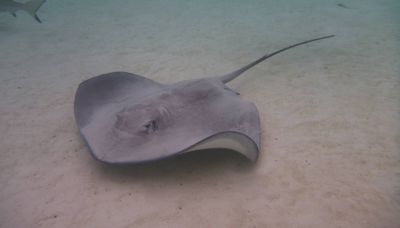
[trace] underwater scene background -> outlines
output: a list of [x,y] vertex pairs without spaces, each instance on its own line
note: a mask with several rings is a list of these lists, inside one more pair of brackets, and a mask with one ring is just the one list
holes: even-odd
[[[261,0],[112,0],[95,0],[77,1],[47,0],[36,13],[42,24],[26,12],[18,10],[14,18],[6,7],[7,0],[0,0],[0,32],[0,227],[364,227],[400,227],[400,21],[400,0],[287,0],[283,1]],[[297,42],[334,33],[334,38],[294,49],[276,56],[252,69],[229,85],[245,99],[254,103],[260,113],[262,132],[261,155],[256,164],[249,163],[238,154],[220,150],[189,154],[167,160],[139,166],[108,166],[93,160],[79,134],[73,115],[74,94],[80,82],[93,76],[114,71],[128,71],[164,83],[223,74],[232,71],[267,53]]]

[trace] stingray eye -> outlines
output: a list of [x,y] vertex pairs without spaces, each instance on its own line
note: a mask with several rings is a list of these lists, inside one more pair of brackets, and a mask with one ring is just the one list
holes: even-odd
[[156,120],[152,120],[148,122],[147,122],[144,126],[146,133],[150,133],[154,132],[158,130],[157,122]]

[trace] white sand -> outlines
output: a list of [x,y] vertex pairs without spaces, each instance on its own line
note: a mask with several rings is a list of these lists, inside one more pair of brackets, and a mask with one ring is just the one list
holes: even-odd
[[[183,0],[133,1],[113,0],[63,1],[49,0],[38,13],[44,24],[39,24],[22,11],[16,19],[6,13],[0,15],[0,227],[303,227],[400,227],[400,14],[399,0],[324,0],[277,1],[243,0]],[[78,133],[73,116],[73,96],[78,84],[83,80],[102,73],[121,70],[137,73],[164,83],[221,74],[231,71],[268,52],[299,41],[333,33],[336,38],[297,48],[261,64],[230,84],[259,108],[262,124],[262,155],[255,166],[234,153],[193,153],[175,159],[137,167],[113,167],[102,165],[91,158]],[[348,8],[338,7],[338,3],[344,3]]]

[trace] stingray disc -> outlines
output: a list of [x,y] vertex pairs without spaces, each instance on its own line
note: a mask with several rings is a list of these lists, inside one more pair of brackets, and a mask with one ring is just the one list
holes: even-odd
[[231,149],[244,155],[252,161],[256,160],[259,152],[260,128],[258,112],[255,106],[251,103],[242,99],[220,81],[214,78],[210,78],[179,82],[171,85],[164,85],[138,75],[122,72],[115,72],[91,78],[81,83],[76,93],[75,100],[75,119],[82,135],[90,149],[93,156],[98,160],[109,163],[137,163],[161,159],[190,151],[216,148]]

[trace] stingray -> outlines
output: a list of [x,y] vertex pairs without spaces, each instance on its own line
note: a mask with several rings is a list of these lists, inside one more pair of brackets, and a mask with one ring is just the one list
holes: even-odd
[[237,70],[225,75],[180,81],[173,84],[163,84],[135,74],[124,72],[115,72],[99,75],[82,82],[77,89],[75,96],[74,110],[76,123],[93,157],[100,161],[113,164],[149,162],[193,151],[208,149],[227,149],[238,152],[252,161],[256,161],[259,155],[261,130],[258,110],[254,104],[241,98],[238,93],[229,88],[226,84],[257,64],[275,55],[288,49],[315,41],[334,37],[330,35],[298,43],[266,55]]

